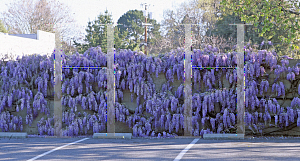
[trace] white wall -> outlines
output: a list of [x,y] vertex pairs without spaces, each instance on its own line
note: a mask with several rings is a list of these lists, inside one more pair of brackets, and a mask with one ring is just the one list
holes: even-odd
[[14,57],[14,60],[18,55],[20,58],[24,55],[36,54],[45,55],[49,55],[49,56],[53,53],[55,46],[55,34],[38,30],[37,33],[36,39],[20,37],[11,35],[8,35],[0,32],[0,58],[2,58],[7,54]]

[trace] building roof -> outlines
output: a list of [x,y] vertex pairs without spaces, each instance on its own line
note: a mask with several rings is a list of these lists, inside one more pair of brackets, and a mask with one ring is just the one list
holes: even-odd
[[11,36],[16,36],[20,37],[33,39],[37,39],[37,34],[8,34]]

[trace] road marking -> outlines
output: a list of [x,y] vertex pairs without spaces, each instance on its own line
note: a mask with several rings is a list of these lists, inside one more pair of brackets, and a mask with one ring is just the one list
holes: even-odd
[[179,161],[188,150],[200,139],[194,139],[185,149],[180,152],[180,154],[172,161]]
[[51,153],[58,150],[70,145],[80,142],[84,141],[85,140],[89,139],[90,138],[85,138],[71,143],[69,143],[60,147],[58,147],[54,149],[44,153],[33,158],[26,161],[33,161],[39,158]]

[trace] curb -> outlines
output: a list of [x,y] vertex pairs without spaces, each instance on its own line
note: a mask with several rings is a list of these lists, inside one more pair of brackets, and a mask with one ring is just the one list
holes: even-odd
[[94,133],[93,136],[93,138],[97,138],[112,139],[131,139],[132,137],[132,133]]
[[192,139],[201,138],[201,136],[175,136],[176,139],[187,139],[194,138]]
[[27,133],[15,132],[0,132],[0,137],[4,137],[5,139],[5,137],[12,138],[27,138],[28,137]]
[[203,137],[205,139],[243,139],[245,138],[244,134],[204,134]]

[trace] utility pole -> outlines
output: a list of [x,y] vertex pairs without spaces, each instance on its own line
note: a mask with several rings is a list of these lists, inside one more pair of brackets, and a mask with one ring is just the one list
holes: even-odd
[[144,3],[142,3],[141,6],[145,5],[145,9],[144,13],[145,19],[145,24],[143,24],[145,27],[145,36],[144,34],[145,40],[145,44],[144,42],[145,50],[144,48],[145,51],[146,56],[147,54],[147,26],[150,26],[152,24],[147,24],[147,18],[148,14],[147,9],[148,4],[150,7],[150,4]]

